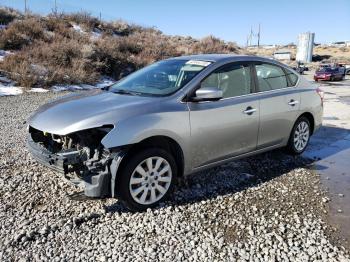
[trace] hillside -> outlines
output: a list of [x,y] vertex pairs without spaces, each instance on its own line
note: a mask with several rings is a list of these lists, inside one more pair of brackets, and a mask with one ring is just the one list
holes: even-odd
[[[331,46],[321,45],[319,46],[315,46],[313,50],[313,62],[308,65],[315,69],[318,67],[321,62],[326,63],[338,63],[336,62],[350,63],[350,47],[337,47]],[[263,48],[251,47],[245,50],[244,52],[249,54],[269,57],[273,57],[274,52],[280,49],[287,49],[291,51],[292,61],[287,62],[283,61],[289,64],[296,64],[295,59],[297,50],[295,46],[290,46],[278,46],[275,48],[267,48],[269,49]]]
[[53,14],[42,16],[32,14],[24,15],[15,10],[7,8],[0,8],[0,24],[6,24],[5,28],[0,29],[0,58],[0,71],[19,85],[25,87],[47,87],[57,84],[93,84],[104,75],[117,79],[124,75],[155,61],[169,57],[197,53],[237,53],[242,52],[235,43],[225,42],[213,36],[209,36],[202,39],[195,39],[191,37],[173,36],[166,35],[156,28],[149,28],[127,23],[121,20],[110,22],[101,21],[87,13]]

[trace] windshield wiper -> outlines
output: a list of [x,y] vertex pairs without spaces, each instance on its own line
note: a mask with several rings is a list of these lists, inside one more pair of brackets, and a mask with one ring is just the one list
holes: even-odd
[[113,93],[121,94],[130,95],[140,95],[143,93],[138,92],[125,90],[121,89],[116,89],[118,90],[112,90]]

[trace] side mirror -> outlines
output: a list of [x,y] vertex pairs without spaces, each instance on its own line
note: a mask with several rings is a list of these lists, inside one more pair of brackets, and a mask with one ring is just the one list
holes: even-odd
[[216,87],[205,87],[197,90],[194,97],[192,97],[192,101],[213,101],[220,100],[223,96],[223,91]]

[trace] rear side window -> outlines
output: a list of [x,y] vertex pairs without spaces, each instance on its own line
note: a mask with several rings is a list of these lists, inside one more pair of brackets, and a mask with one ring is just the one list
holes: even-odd
[[295,86],[298,80],[298,76],[294,73],[286,69],[285,68],[286,73],[289,78],[290,81],[288,86]]
[[208,76],[201,84],[201,88],[206,87],[217,87],[223,91],[223,98],[227,98],[249,94],[251,93],[251,80],[250,67],[247,65],[235,64],[231,64],[218,69]]
[[266,91],[284,88],[288,87],[288,83],[287,78],[282,68],[278,66],[269,64],[262,63],[264,64],[255,65],[257,76],[259,88],[259,91]]

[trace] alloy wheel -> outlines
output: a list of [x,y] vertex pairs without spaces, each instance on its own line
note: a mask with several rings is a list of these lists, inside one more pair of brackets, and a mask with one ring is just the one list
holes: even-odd
[[172,172],[171,167],[168,161],[161,157],[156,156],[154,157],[150,157],[139,163],[132,173],[129,184],[129,188],[130,194],[134,201],[140,204],[145,205],[149,205],[154,203],[161,199],[167,192],[171,184],[172,178]]
[[294,139],[293,137],[294,147],[299,151],[303,151],[305,148],[307,146],[310,134],[309,126],[307,122],[303,121],[301,121],[297,126],[294,133]]

